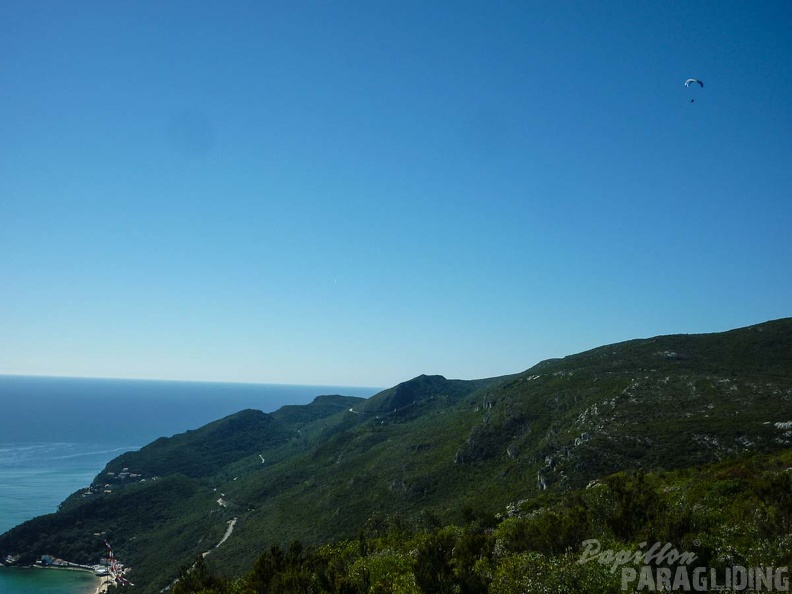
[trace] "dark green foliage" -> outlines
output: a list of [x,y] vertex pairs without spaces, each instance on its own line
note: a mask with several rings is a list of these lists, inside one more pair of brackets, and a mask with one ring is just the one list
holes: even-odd
[[171,590],[172,594],[225,594],[231,591],[226,581],[217,576],[208,566],[203,555],[199,555],[192,567],[182,567],[179,573],[179,580]]
[[512,519],[504,524],[501,531],[505,546],[510,550],[517,552],[535,551],[547,555],[556,555],[577,547],[593,533],[590,515],[586,501],[579,497],[565,504],[539,508],[529,515]]
[[784,471],[766,477],[755,485],[754,489],[761,503],[757,510],[758,514],[758,520],[761,535],[765,538],[770,538],[792,534],[792,473]]
[[300,541],[293,541],[284,552],[279,545],[274,545],[257,559],[253,569],[239,584],[240,591],[250,594],[278,594],[282,593],[311,594],[323,592],[337,594],[355,594],[367,591],[367,582],[364,575],[357,580],[349,576],[350,568],[349,558],[345,550],[332,551],[328,549],[318,550],[311,548],[304,549]]
[[483,531],[492,529],[497,525],[498,521],[494,513],[479,509],[476,509],[470,506],[466,506],[461,511],[461,516],[463,521],[463,525],[473,530]]
[[270,551],[260,556],[256,563],[253,571],[248,578],[248,587],[258,594],[264,594],[284,592],[293,592],[297,594],[306,594],[317,591],[318,587],[315,572],[319,561],[312,550],[304,551],[302,544],[298,541],[293,541],[284,553],[278,545],[273,545]]
[[614,508],[612,514],[607,517],[606,522],[615,535],[621,539],[628,540],[652,539],[654,526],[665,509],[662,501],[652,485],[647,483],[645,472],[639,471],[613,475],[605,481]]
[[488,590],[488,578],[476,569],[476,565],[483,560],[491,561],[493,556],[494,539],[491,535],[475,530],[466,530],[457,538],[453,551],[454,577],[460,594],[485,594]]
[[418,547],[414,565],[415,580],[419,589],[426,594],[449,594],[454,591],[454,574],[452,557],[455,541],[454,535],[448,531],[440,531],[431,535]]

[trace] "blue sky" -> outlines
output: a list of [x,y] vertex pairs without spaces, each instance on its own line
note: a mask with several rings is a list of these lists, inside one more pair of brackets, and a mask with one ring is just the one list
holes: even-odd
[[[470,379],[518,372],[545,358],[563,356],[610,342],[662,334],[718,331],[792,315],[792,5],[788,2],[369,2],[289,2],[2,2],[0,18],[0,373],[348,385],[388,386],[425,372]],[[689,76],[704,80],[704,89],[683,87]]]

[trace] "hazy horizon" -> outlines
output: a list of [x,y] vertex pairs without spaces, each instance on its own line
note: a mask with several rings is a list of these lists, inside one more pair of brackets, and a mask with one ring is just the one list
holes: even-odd
[[373,389],[384,389],[387,387],[377,386],[334,385],[324,384],[290,383],[284,383],[261,381],[232,381],[204,379],[198,380],[178,378],[134,377],[111,377],[107,376],[71,375],[27,374],[23,373],[6,373],[0,372],[0,377],[13,377],[26,378],[91,380],[158,382],[163,382],[209,384],[235,384],[253,386],[291,386],[305,388],[325,388],[329,387],[338,388]]

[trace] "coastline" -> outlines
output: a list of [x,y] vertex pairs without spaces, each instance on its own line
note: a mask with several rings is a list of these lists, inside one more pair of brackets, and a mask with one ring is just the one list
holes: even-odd
[[109,576],[97,576],[92,570],[79,567],[69,567],[49,566],[34,565],[30,566],[20,566],[19,569],[34,569],[45,570],[70,571],[88,573],[94,575],[97,583],[93,594],[105,594],[108,590],[113,581]]
[[[105,576],[98,576],[92,571],[86,568],[74,567],[58,567],[34,565],[1,565],[0,571],[5,572],[21,572],[32,574],[49,575],[54,576],[60,573],[62,575],[69,573],[75,574],[78,573],[86,576],[90,576],[90,582],[87,578],[80,586],[75,589],[71,584],[73,584],[72,580],[67,581],[71,586],[58,590],[62,592],[79,592],[82,594],[106,594],[112,580]],[[47,579],[47,592],[51,591],[53,581]],[[0,585],[0,591],[6,586],[4,580],[2,585]],[[28,587],[24,587],[24,592],[28,591]],[[39,583],[37,579],[32,583]],[[12,584],[12,588],[15,580]]]
[[96,576],[99,581],[94,594],[106,594],[113,580],[107,576],[100,577]]

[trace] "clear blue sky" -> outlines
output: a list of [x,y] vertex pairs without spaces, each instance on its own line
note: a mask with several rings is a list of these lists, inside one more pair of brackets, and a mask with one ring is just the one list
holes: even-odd
[[[297,1],[207,2],[36,2],[4,0],[0,13],[0,373],[385,386],[428,372],[469,379],[518,372],[542,360],[629,338],[725,330],[792,314],[792,3],[786,1],[636,2]],[[704,88],[685,89],[689,76],[704,80]]]

